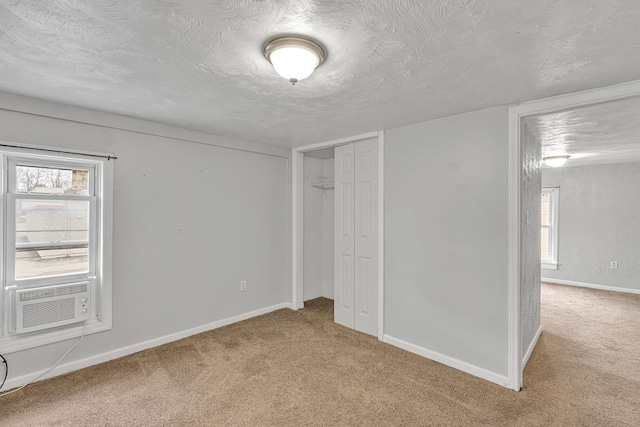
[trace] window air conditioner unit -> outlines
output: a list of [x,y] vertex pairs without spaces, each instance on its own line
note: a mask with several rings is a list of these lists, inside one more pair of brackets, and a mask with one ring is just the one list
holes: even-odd
[[69,284],[17,290],[15,294],[16,302],[16,334],[27,333],[85,321],[89,319],[90,313],[89,302],[90,298],[89,289],[89,281]]

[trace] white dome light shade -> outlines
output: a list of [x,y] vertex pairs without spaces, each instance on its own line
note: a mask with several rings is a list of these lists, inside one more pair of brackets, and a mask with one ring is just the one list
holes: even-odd
[[324,52],[322,48],[316,44],[308,40],[295,37],[286,37],[271,41],[265,48],[264,53],[266,57],[272,64],[277,73],[288,80],[293,84],[310,76],[315,69],[324,61]]
[[565,164],[570,157],[569,155],[560,155],[556,156],[552,156],[544,157],[543,160],[547,166],[552,167],[559,167]]
[[293,46],[279,48],[271,54],[270,59],[277,73],[288,80],[294,80],[298,81],[307,78],[314,71],[318,64],[318,59],[315,54],[303,48]]

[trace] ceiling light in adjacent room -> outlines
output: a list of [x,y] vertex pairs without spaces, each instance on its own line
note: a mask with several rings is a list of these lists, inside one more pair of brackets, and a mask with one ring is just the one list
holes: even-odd
[[325,52],[319,45],[309,40],[297,37],[282,37],[271,41],[266,46],[264,50],[265,57],[270,61],[277,73],[288,80],[294,85],[299,81],[308,77],[318,66],[322,64],[325,58]]
[[569,155],[559,155],[555,156],[552,156],[544,157],[543,160],[547,166],[552,167],[558,167],[564,165],[570,157]]

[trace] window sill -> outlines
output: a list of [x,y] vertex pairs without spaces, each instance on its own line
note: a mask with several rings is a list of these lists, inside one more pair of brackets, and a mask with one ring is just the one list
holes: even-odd
[[[35,332],[31,334],[8,336],[0,339],[0,346],[3,354],[8,354],[71,339],[81,337],[83,326],[81,322],[80,324],[73,326],[45,332]],[[99,320],[87,321],[86,329],[84,335],[88,335],[106,331],[111,329],[111,325]]]
[[558,264],[556,263],[543,263],[545,262],[541,263],[541,267],[542,269],[546,269],[557,270],[558,268]]

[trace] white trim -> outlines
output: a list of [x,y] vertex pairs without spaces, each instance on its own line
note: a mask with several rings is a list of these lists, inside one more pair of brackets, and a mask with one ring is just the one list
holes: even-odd
[[386,343],[410,352],[435,361],[469,374],[508,388],[509,381],[508,377],[479,367],[443,354],[418,346],[397,338],[387,335],[383,335],[382,341]]
[[382,341],[384,336],[384,130],[378,132],[378,190],[378,206],[378,265],[378,339]]
[[[58,330],[40,331],[40,333],[32,334],[8,336],[0,340],[3,354],[9,354],[24,350],[38,347],[63,341],[79,337],[83,329],[82,322],[77,325],[79,326],[67,327]],[[111,324],[103,321],[91,320],[87,324],[84,336],[106,331],[111,329]]]
[[550,113],[570,108],[575,108],[603,102],[611,101],[630,97],[640,95],[640,80],[630,82],[601,88],[583,91],[525,102],[510,109],[517,110],[519,116],[521,117],[545,113]]
[[520,298],[521,222],[521,147],[520,143],[521,121],[521,115],[517,107],[509,108],[509,133],[508,202],[508,300],[508,382],[507,387],[517,391],[521,390],[522,384],[521,346]]
[[524,368],[528,362],[539,339],[543,330],[543,329],[542,325],[539,325],[539,327],[534,336],[523,357],[522,364],[523,370]]
[[325,148],[331,148],[337,146],[346,144],[352,142],[379,137],[379,132],[371,132],[363,134],[342,138],[330,141],[317,143],[299,147],[293,150],[303,153],[309,151],[313,151]]
[[304,196],[303,190],[304,176],[304,155],[293,149],[291,153],[292,169],[292,258],[291,262],[292,274],[292,306],[300,309],[304,307],[303,296],[304,264],[303,250],[304,246],[304,222],[303,218]]
[[318,291],[311,294],[306,295],[305,294],[303,299],[304,301],[305,302],[314,299],[319,298],[324,296],[322,291]]
[[[66,363],[59,366],[46,375],[42,377],[39,381],[57,376],[126,356],[141,351],[185,338],[197,334],[215,329],[245,320],[285,308],[293,308],[289,302],[286,302],[259,309],[189,329],[142,342],[78,360]],[[3,392],[19,386],[47,370],[43,370],[23,375],[19,377],[7,379]]]
[[[3,156],[3,178],[4,209],[2,213],[4,225],[1,229],[5,236],[14,236],[6,239],[5,243],[11,244],[15,238],[15,225],[6,209],[13,208],[16,199],[47,198],[89,201],[91,210],[90,259],[88,272],[81,274],[31,278],[14,280],[14,264],[8,260],[13,257],[13,251],[6,247],[2,247],[2,257],[6,260],[3,281],[0,291],[3,295],[0,299],[1,305],[6,313],[0,321],[0,342],[3,352],[10,353],[54,343],[79,336],[83,327],[75,326],[40,331],[36,334],[12,334],[14,326],[9,307],[12,301],[6,288],[41,286],[67,283],[77,281],[89,281],[93,283],[94,304],[91,308],[92,318],[88,323],[84,335],[88,335],[110,330],[112,326],[112,250],[113,210],[113,162],[105,158],[86,157],[83,153],[34,153],[30,148],[41,149],[45,147],[33,145],[24,148],[10,147],[0,147],[0,152]],[[81,196],[14,194],[17,188],[9,188],[8,174],[14,174],[17,163],[22,161],[38,166],[80,167],[90,169],[89,196]]]
[[98,267],[102,278],[101,283],[102,287],[103,297],[100,303],[100,310],[102,314],[101,320],[107,329],[112,329],[112,289],[113,267],[113,202],[114,162],[108,161],[101,164],[102,178],[101,183],[101,187],[96,190],[100,193],[101,212],[102,214],[101,219],[102,223],[99,229],[104,233],[100,237],[101,246],[100,249],[101,253]]
[[550,258],[546,260],[542,260],[541,264],[542,268],[551,269],[558,269],[557,259],[558,261],[559,233],[558,234],[559,226],[559,187],[549,187],[541,186],[541,194],[549,194],[549,198],[550,210],[549,214],[550,224],[547,226],[541,224],[541,228],[546,226],[550,231],[550,246],[549,250]]
[[384,328],[384,198],[383,166],[384,162],[384,131],[376,131],[320,143],[313,144],[292,149],[292,237],[292,300],[294,304],[299,295],[299,308],[303,308],[302,296],[304,287],[303,280],[304,255],[303,250],[303,220],[304,216],[302,183],[304,179],[304,164],[303,157],[305,152],[328,148],[368,139],[377,138],[379,147],[378,165],[380,169],[379,178],[378,224],[379,240],[378,284],[379,288],[378,297],[378,338],[382,340]]
[[[4,278],[6,274],[3,267],[6,257],[4,243],[0,243],[0,337],[4,335],[8,330],[7,326],[12,322],[12,317],[9,309],[11,305],[10,301],[8,300],[9,296],[5,289]],[[0,234],[2,238],[1,242],[6,242],[7,235],[6,224],[3,218],[7,216],[6,207],[7,204],[5,198],[9,188],[8,183],[8,173],[0,173],[1,192],[0,193]],[[8,156],[1,155],[0,158],[0,171],[7,171],[9,163]]]
[[607,87],[531,101],[509,108],[509,209],[508,248],[509,252],[508,281],[508,296],[509,306],[508,311],[509,335],[508,339],[509,359],[509,387],[515,390],[520,390],[522,383],[522,359],[520,355],[521,350],[520,299],[520,279],[521,245],[520,223],[521,213],[520,199],[521,171],[521,119],[527,116],[552,112],[603,102],[626,98],[640,95],[640,80]]
[[541,282],[578,287],[590,288],[600,290],[618,292],[623,293],[636,294],[640,294],[640,289],[625,288],[619,287],[615,287],[606,285],[594,284],[582,282],[550,278],[541,278]]

